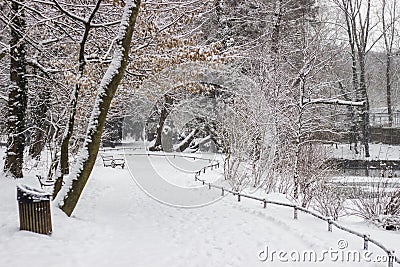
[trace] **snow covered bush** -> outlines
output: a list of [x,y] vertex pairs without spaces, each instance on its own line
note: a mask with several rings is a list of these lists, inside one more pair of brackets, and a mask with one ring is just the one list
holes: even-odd
[[400,230],[400,216],[392,215],[381,215],[373,221],[381,227],[387,230]]
[[380,178],[375,178],[367,182],[367,186],[353,195],[354,199],[351,200],[352,206],[347,208],[349,214],[355,215],[377,224],[387,229],[395,229],[399,228],[400,204],[400,188],[391,188],[392,184],[396,182],[392,179]]
[[319,190],[327,190],[326,179],[330,176],[332,171],[334,167],[328,162],[329,152],[327,148],[323,146],[318,144],[309,143],[301,146],[298,160],[298,167],[297,165],[298,172],[299,194],[299,201],[303,207],[308,207],[313,199],[320,193]]
[[315,209],[323,215],[332,218],[336,220],[343,214],[345,209],[344,204],[346,199],[346,195],[342,187],[338,187],[338,186],[328,182],[324,180],[320,185],[315,191],[314,198],[311,205]]

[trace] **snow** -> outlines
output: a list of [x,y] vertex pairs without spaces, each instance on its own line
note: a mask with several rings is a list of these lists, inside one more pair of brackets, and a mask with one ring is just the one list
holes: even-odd
[[[270,205],[264,210],[259,202],[243,198],[240,203],[231,195],[219,197],[219,191],[209,190],[207,186],[199,186],[194,181],[194,170],[209,164],[207,160],[196,160],[177,157],[144,156],[145,151],[134,150],[135,154],[125,155],[129,169],[103,167],[100,161],[97,162],[90,179],[73,216],[69,218],[52,203],[53,235],[47,236],[18,230],[18,213],[16,195],[16,181],[0,176],[0,266],[117,266],[318,266],[387,266],[387,263],[345,262],[334,262],[328,261],[321,263],[297,262],[282,263],[277,260],[270,262],[270,258],[264,262],[259,260],[260,253],[266,250],[298,251],[302,252],[310,250],[320,253],[325,250],[338,250],[338,243],[344,240],[351,251],[362,252],[362,239],[335,229],[328,233],[326,223],[300,212],[298,220],[293,220],[293,209]],[[400,251],[400,233],[386,231],[365,223],[356,218],[346,217],[340,223],[360,232],[367,233],[389,248]],[[215,181],[221,177],[221,169],[202,173],[200,177],[209,181]],[[171,205],[166,205],[148,196],[140,187],[148,189],[153,182],[161,189],[149,192]],[[17,182],[38,187],[37,181],[31,173],[27,177]],[[266,195],[267,199],[281,201],[288,201],[284,195],[277,194]],[[209,197],[218,197],[213,203],[196,208],[194,207]],[[370,243],[370,250],[373,255],[386,255]],[[183,199],[190,208],[179,208],[177,204],[182,204]],[[171,189],[176,190],[183,190],[167,192]]]
[[19,189],[21,193],[21,197],[25,197],[34,201],[49,200],[50,198],[50,194],[47,192],[43,190],[41,190],[24,185],[20,184],[17,184],[17,188]]
[[[377,143],[379,144],[370,144],[370,151],[371,157],[367,158],[364,157],[363,153],[355,154],[354,149],[350,150],[349,144],[341,144],[336,147],[332,145],[335,158],[346,159],[354,159],[377,160],[400,160],[400,146],[391,145],[383,144]],[[359,147],[363,151],[363,147]]]
[[303,98],[304,104],[327,104],[338,105],[357,106],[364,106],[365,104],[365,102],[363,101],[359,102],[353,101],[349,101],[337,99],[325,99],[319,98],[315,99],[311,99]]

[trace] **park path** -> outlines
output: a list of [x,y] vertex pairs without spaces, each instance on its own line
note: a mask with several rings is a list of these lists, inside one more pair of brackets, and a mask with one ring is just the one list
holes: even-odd
[[[104,168],[98,160],[91,177],[73,216],[69,219],[57,208],[53,205],[53,235],[50,237],[17,230],[17,213],[13,181],[2,181],[0,189],[2,204],[0,211],[0,266],[103,266],[136,266],[140,267],[163,266],[292,266],[386,266],[361,263],[327,262],[320,263],[298,262],[281,263],[277,258],[263,262],[258,259],[259,252],[268,246],[268,250],[301,251],[312,249],[318,253],[325,249],[336,248],[338,239],[345,238],[349,243],[349,248],[360,248],[360,239],[356,240],[339,232],[329,234],[326,230],[326,225],[310,217],[301,216],[297,222],[292,219],[292,209],[270,206],[266,209],[252,201],[243,199],[239,204],[231,194],[219,199],[219,191],[209,190],[207,186],[200,186],[194,180],[194,171],[208,164],[208,161],[197,161],[179,158],[151,157],[150,161],[143,155],[126,155],[129,169]],[[175,207],[174,203],[196,205],[210,199],[218,199],[210,204],[195,208]],[[150,192],[158,197],[152,197],[141,189],[152,186],[159,187]],[[219,175],[217,171],[204,174],[211,180]],[[154,171],[165,181],[153,179]],[[168,205],[156,199],[161,197]]]

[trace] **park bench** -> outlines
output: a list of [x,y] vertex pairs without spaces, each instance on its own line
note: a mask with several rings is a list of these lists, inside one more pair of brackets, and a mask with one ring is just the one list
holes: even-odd
[[103,162],[103,166],[106,167],[110,167],[114,168],[118,166],[121,166],[122,170],[124,168],[125,164],[125,160],[122,158],[114,158],[114,156],[110,155],[101,155],[101,156]]
[[54,186],[55,181],[54,180],[50,180],[46,179],[40,175],[36,175],[37,178],[42,189],[48,187]]
[[[55,183],[55,180],[51,179],[47,179],[40,175],[36,175],[37,178],[42,189],[49,187],[53,187]],[[66,184],[64,183],[66,182],[62,181],[62,185]]]

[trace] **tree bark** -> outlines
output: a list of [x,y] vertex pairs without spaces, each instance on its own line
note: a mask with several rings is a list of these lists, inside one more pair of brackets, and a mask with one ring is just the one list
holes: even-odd
[[369,147],[370,135],[370,130],[369,107],[369,101],[367,92],[367,88],[365,76],[366,71],[365,68],[365,51],[360,51],[359,54],[360,76],[360,92],[362,101],[366,101],[363,107],[361,108],[362,112],[361,116],[362,120],[362,129],[363,143],[365,151],[365,157],[370,157]]
[[[387,10],[386,5],[386,0],[382,0],[382,30],[384,42],[386,53],[386,71],[385,75],[386,81],[386,95],[388,116],[388,120],[389,128],[393,126],[392,98],[391,93],[391,84],[392,76],[391,71],[392,59],[391,61],[395,32],[395,23],[397,19],[396,16],[396,1],[394,1],[393,6],[391,10]],[[389,19],[389,23],[387,26],[386,17],[386,12],[389,11],[390,13]]]
[[120,25],[116,43],[116,47],[112,61],[105,74],[98,89],[98,94],[92,112],[83,147],[80,152],[79,158],[70,176],[71,181],[68,187],[67,192],[63,199],[58,206],[69,216],[71,216],[79,200],[81,194],[87,182],[93,168],[98,152],[102,134],[107,114],[112,100],[123,76],[127,65],[131,41],[136,21],[140,6],[140,0],[131,0],[126,2],[124,9],[124,13]]
[[391,87],[391,57],[390,53],[387,53],[386,58],[386,91],[387,105],[388,117],[388,121],[389,127],[392,127],[393,125],[393,115],[392,106]]
[[10,49],[10,83],[8,102],[7,127],[8,138],[7,143],[6,156],[4,166],[4,171],[8,172],[16,178],[23,178],[23,173],[22,169],[23,165],[23,158],[25,146],[25,138],[24,134],[25,126],[25,116],[27,104],[27,91],[26,87],[27,83],[25,75],[26,73],[26,68],[25,33],[26,23],[23,2],[23,0],[18,3],[13,1],[11,4],[10,16],[11,20],[10,25],[11,30]]
[[282,5],[281,0],[277,0],[275,3],[275,9],[273,17],[273,24],[271,38],[271,50],[274,63],[277,59],[275,58],[279,51],[279,47],[280,31],[281,27],[282,11]]
[[171,108],[173,104],[173,98],[169,94],[165,94],[164,97],[164,102],[163,107],[161,111],[159,122],[157,127],[156,138],[155,144],[151,147],[148,149],[151,151],[163,151],[162,142],[162,133],[163,127],[168,116],[171,110]]

